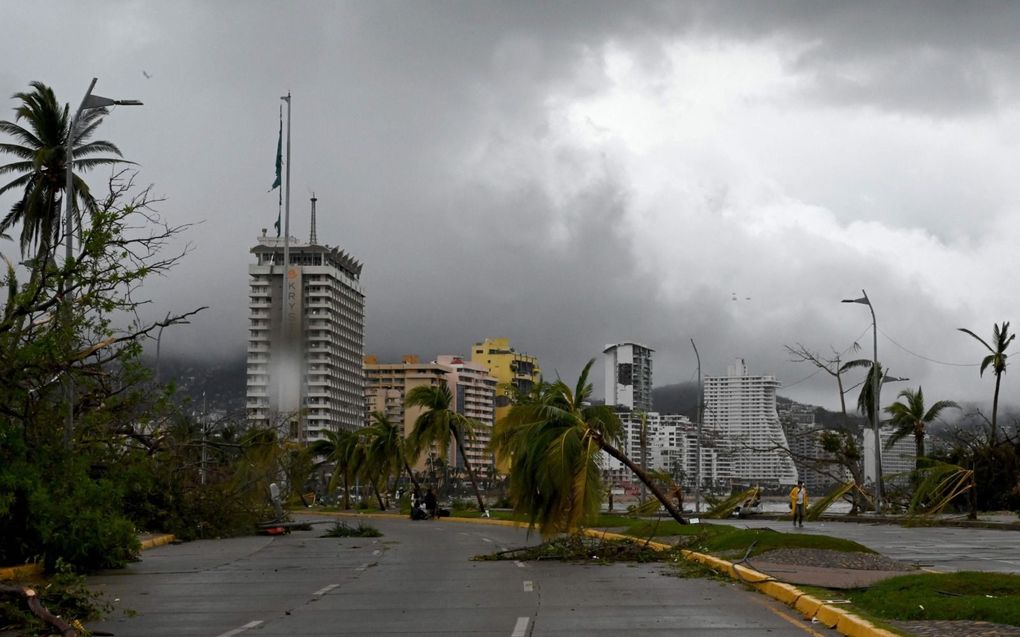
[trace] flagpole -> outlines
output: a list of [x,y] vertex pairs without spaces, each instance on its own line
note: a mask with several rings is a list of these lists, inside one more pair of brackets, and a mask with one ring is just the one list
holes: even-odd
[[[291,95],[289,91],[287,96],[280,98],[287,103],[287,115],[286,168],[285,186],[286,190],[284,216],[283,272],[281,283],[282,300],[281,343],[284,356],[289,358],[289,347],[290,343],[288,322],[289,316],[288,290],[289,248],[290,177],[291,147]],[[290,378],[280,378],[278,384],[281,394],[281,414],[288,418],[286,409],[291,406],[282,404],[284,398],[289,399]],[[287,364],[277,369],[284,374],[288,374]]]

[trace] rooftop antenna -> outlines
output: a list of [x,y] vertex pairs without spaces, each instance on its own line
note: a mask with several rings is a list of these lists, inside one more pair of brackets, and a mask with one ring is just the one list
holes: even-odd
[[316,221],[316,205],[317,199],[313,191],[311,199],[311,213],[310,236],[309,244],[315,245],[317,244]]

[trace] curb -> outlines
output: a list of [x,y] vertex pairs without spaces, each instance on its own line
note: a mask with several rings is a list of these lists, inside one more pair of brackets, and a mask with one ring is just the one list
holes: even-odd
[[[31,563],[18,566],[0,568],[0,581],[14,580],[41,576],[43,573],[42,565],[37,563]],[[144,551],[149,549],[168,544],[176,540],[176,536],[169,534],[163,534],[154,536],[140,542],[140,550]]]
[[176,540],[176,536],[171,534],[162,534],[160,535],[156,535],[140,542],[140,550],[144,551],[153,548],[171,543]]

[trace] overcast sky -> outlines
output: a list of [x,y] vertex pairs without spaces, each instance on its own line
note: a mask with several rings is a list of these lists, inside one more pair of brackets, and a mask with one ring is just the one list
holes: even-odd
[[[201,305],[211,309],[162,338],[167,352],[222,356],[245,348],[248,249],[277,216],[273,182],[280,95],[293,92],[292,234],[307,241],[309,193],[318,195],[319,241],[340,246],[365,263],[362,281],[367,300],[366,351],[388,361],[404,354],[462,353],[484,337],[508,336],[518,350],[537,355],[547,375],[570,379],[607,344],[631,339],[653,347],[656,385],[695,380],[694,338],[706,374],[722,374],[735,357],[745,357],[752,372],[776,374],[791,398],[832,407],[838,403],[833,382],[806,365],[791,363],[783,345],[799,342],[823,353],[861,343],[860,357],[871,357],[870,314],[865,306],[839,303],[866,288],[878,315],[880,358],[934,400],[990,401],[994,380],[978,375],[982,346],[955,328],[968,327],[989,339],[993,323],[1020,318],[1017,246],[1020,235],[1020,111],[1020,4],[908,2],[882,3],[392,2],[16,2],[0,24],[0,117],[12,118],[10,96],[37,79],[52,86],[61,101],[77,104],[93,76],[100,96],[142,99],[146,106],[116,109],[100,130],[142,168],[139,179],[167,198],[158,208],[173,223],[200,223],[187,234],[195,250],[170,276],[147,284],[152,317]],[[1002,395],[1011,403],[1018,380],[1007,374]],[[16,243],[2,242],[0,252],[15,254]]]

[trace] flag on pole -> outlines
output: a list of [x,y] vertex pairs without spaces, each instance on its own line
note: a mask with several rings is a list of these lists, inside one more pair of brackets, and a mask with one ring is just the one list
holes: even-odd
[[282,182],[282,165],[283,161],[282,156],[282,107],[281,105],[280,114],[280,124],[275,168],[276,166],[275,179],[271,187],[270,192],[275,189],[280,187]]

